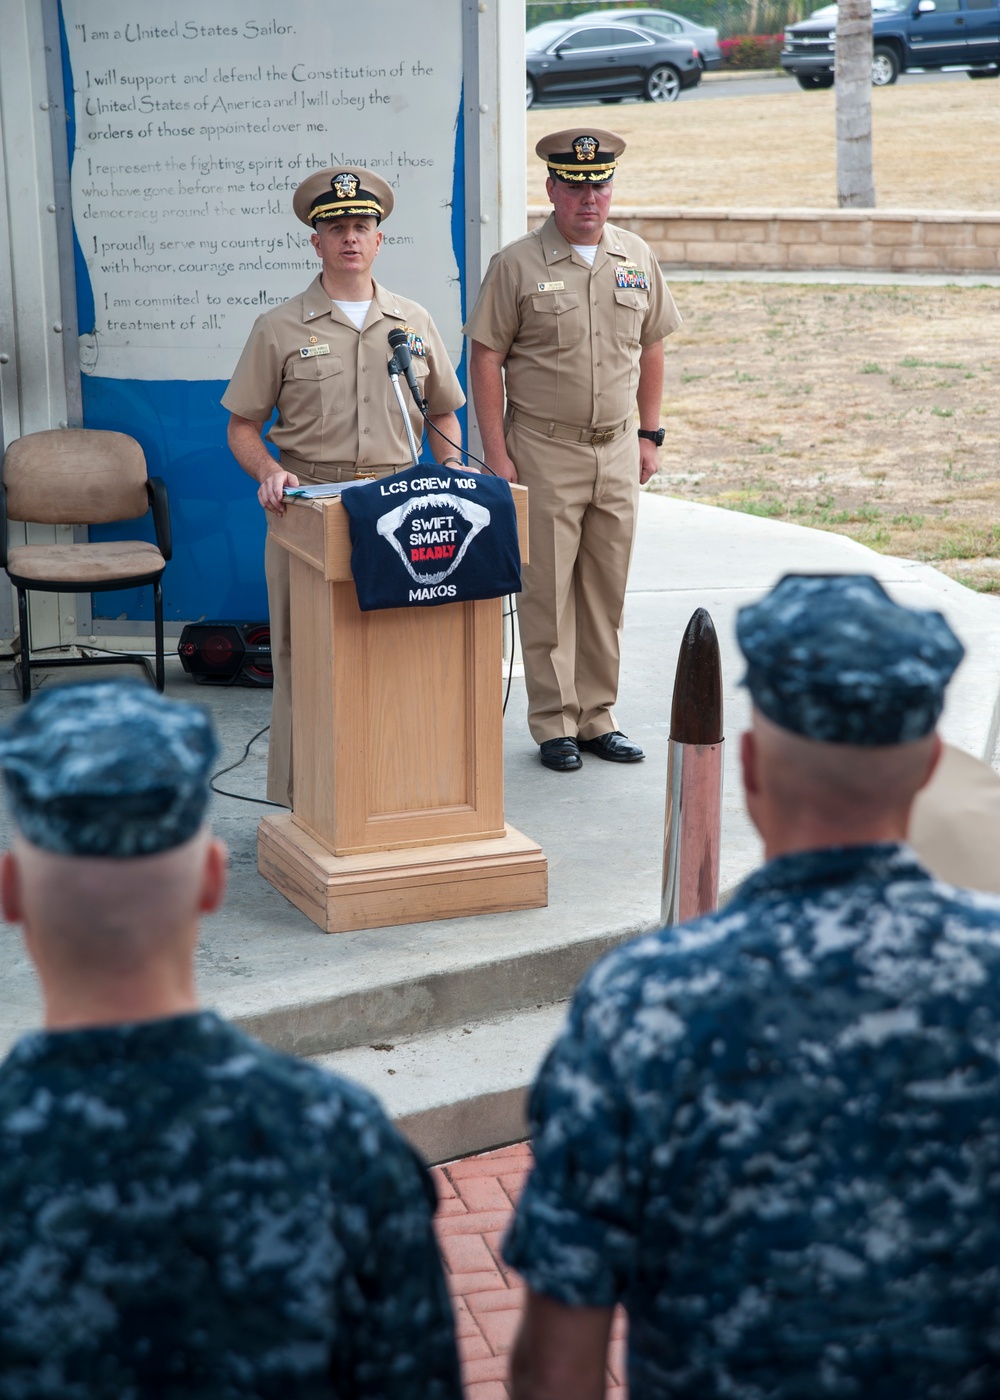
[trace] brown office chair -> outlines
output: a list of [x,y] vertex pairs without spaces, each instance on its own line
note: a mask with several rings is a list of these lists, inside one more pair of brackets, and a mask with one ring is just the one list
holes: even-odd
[[[21,691],[24,701],[31,695],[31,668],[80,665],[135,663],[144,666],[159,692],[164,689],[164,651],[161,576],[173,550],[166,487],[160,478],[148,478],[143,452],[135,439],[118,432],[83,429],[56,429],[27,434],[9,445],[3,458],[0,497],[0,560],[17,592],[19,614]],[[28,591],[87,593],[148,585],[153,584],[155,631],[155,672],[144,655],[129,653],[83,657],[31,658],[27,598]],[[151,507],[157,545],[141,540],[10,546],[7,520],[49,524],[91,525],[146,516]]]

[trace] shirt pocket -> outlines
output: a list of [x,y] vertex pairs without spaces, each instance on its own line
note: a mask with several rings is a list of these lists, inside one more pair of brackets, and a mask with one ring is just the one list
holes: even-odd
[[342,412],[344,408],[345,393],[344,386],[344,364],[342,356],[330,354],[326,356],[316,356],[305,359],[299,357],[290,361],[286,370],[286,393],[290,390],[300,404],[314,414],[321,416]]
[[615,326],[616,334],[620,341],[634,345],[639,343],[642,326],[647,311],[649,294],[646,290],[614,287],[615,305]]
[[576,345],[583,336],[583,315],[578,294],[563,292],[532,295],[530,299],[540,340],[543,344],[563,349]]

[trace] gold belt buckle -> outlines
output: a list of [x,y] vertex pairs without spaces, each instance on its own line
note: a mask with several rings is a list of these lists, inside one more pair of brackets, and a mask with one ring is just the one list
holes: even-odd
[[591,445],[600,445],[610,441],[615,437],[616,429],[597,430],[590,438]]
[[360,467],[356,467],[354,474],[354,480],[377,480],[376,473],[372,470]]

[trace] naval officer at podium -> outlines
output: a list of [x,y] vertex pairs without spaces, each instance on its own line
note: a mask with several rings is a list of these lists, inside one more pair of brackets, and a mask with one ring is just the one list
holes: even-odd
[[[221,403],[230,411],[228,443],[239,464],[259,484],[258,499],[271,519],[282,513],[285,486],[383,476],[411,464],[405,428],[386,368],[391,355],[387,334],[396,327],[405,330],[430,422],[445,436],[432,433],[430,447],[437,462],[462,464],[459,454],[445,439],[461,444],[460,427],[455,413],[465,398],[432,319],[423,307],[380,286],[370,275],[383,238],[379,225],[393,210],[393,191],[381,177],[357,167],[316,170],[299,185],[293,197],[294,214],[313,229],[311,240],[323,270],[304,293],[258,317]],[[267,789],[269,800],[293,807],[289,577],[288,554],[268,532],[265,556],[274,678]],[[275,409],[278,415],[265,437],[280,451],[278,462],[267,450],[260,435]],[[415,405],[407,403],[417,441],[424,426]]]

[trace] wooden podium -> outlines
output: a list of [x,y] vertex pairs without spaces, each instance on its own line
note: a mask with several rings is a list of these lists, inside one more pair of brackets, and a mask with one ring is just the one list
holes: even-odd
[[[547,861],[539,845],[505,824],[503,807],[501,599],[361,612],[351,574],[348,517],[339,497],[291,502],[271,532],[291,556],[294,812],[264,817],[258,828],[259,872],[325,932],[335,932],[547,905]],[[513,486],[520,540],[527,541],[527,491]]]

